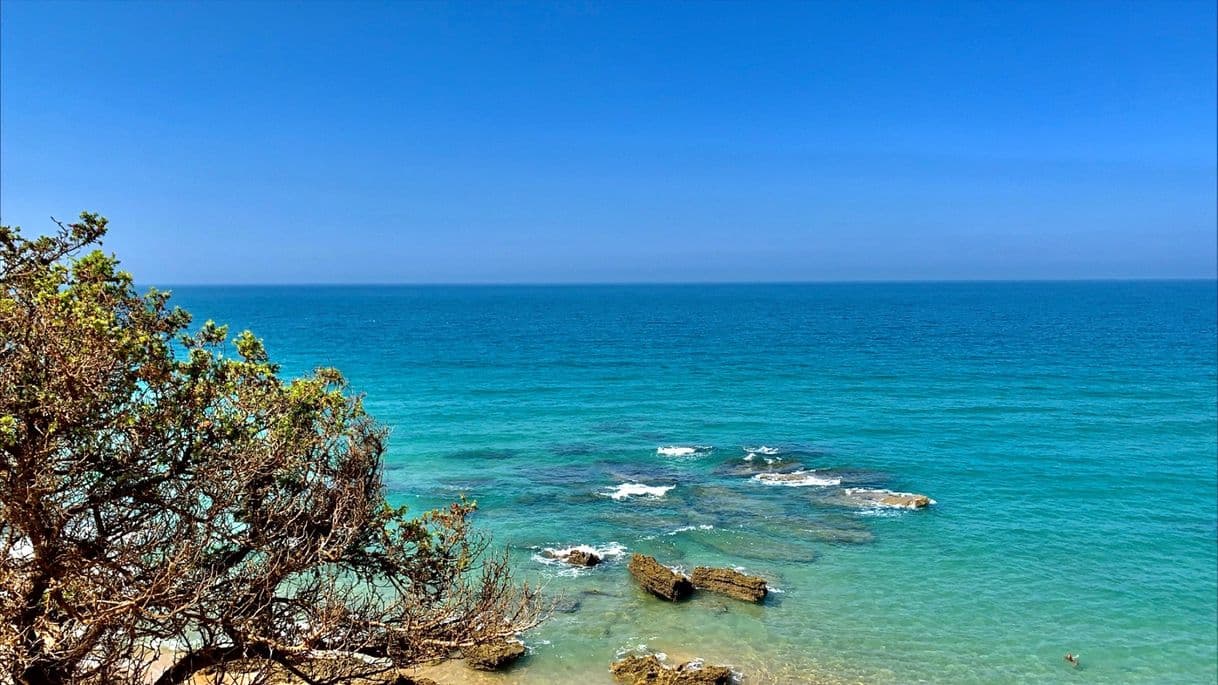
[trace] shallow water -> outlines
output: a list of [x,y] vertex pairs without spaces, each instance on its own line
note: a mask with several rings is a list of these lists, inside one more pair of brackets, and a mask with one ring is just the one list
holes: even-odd
[[[413,287],[175,288],[175,300],[197,315],[254,329],[289,375],[323,364],[340,367],[392,433],[385,474],[391,498],[423,510],[464,493],[480,502],[479,525],[511,550],[522,577],[543,581],[566,610],[526,637],[533,654],[498,682],[543,683],[578,674],[585,683],[609,682],[608,663],[622,651],[642,648],[732,664],[751,682],[984,683],[1201,683],[1218,681],[1218,440],[1215,283],[1211,282],[580,287]],[[674,606],[646,596],[630,582],[624,564],[633,551],[653,554],[668,565],[733,565],[766,576],[778,590],[760,607],[710,595]],[[579,572],[536,559],[541,548],[613,544],[627,551],[594,569]],[[854,506],[844,489],[855,487],[926,493],[938,502],[923,512]],[[838,485],[785,486],[752,478],[756,473],[803,471]],[[617,498],[630,483],[671,490]],[[1082,653],[1081,669],[1062,663],[1066,651]]]

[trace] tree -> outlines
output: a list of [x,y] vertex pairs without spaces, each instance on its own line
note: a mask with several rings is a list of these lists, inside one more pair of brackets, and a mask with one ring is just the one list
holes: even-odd
[[219,678],[239,670],[246,679],[280,673],[311,682],[347,682],[449,654],[455,649],[511,638],[541,620],[536,592],[512,582],[503,555],[487,556],[487,543],[469,528],[473,504],[464,501],[413,518],[384,500],[381,468],[386,436],[333,368],[285,383],[257,338],[245,331],[229,342],[226,328],[209,321],[188,335],[189,316],[154,289],[141,296],[113,257],[94,249],[106,232],[106,219],[88,212],[53,235],[27,240],[16,227],[0,227],[0,636],[0,661],[17,683],[154,681],[159,685],[184,682],[202,671]]

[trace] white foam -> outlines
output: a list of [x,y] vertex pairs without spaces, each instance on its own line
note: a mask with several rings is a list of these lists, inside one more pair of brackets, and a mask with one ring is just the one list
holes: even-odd
[[589,545],[579,545],[563,548],[556,548],[548,547],[533,555],[534,560],[547,565],[567,565],[566,557],[576,551],[594,554],[603,560],[622,556],[626,552],[627,548],[619,542],[614,541],[600,547],[596,547]]
[[896,508],[885,506],[875,505],[858,509],[856,515],[862,517],[898,517],[903,514]]
[[709,524],[703,524],[699,525],[694,525],[684,526],[667,533],[668,536],[673,536],[683,532],[694,530],[710,530],[714,529],[714,526]]
[[700,456],[711,451],[713,448],[706,446],[690,446],[671,445],[656,448],[656,453],[661,456],[678,457]]
[[616,500],[622,500],[634,496],[647,496],[657,498],[661,498],[669,491],[675,488],[675,485],[665,486],[651,486],[639,483],[623,483],[614,488],[609,488],[607,492],[602,492],[601,494]]
[[615,541],[602,546],[579,545],[563,548],[544,548],[531,556],[534,561],[549,566],[557,567],[556,575],[564,577],[576,577],[592,571],[595,567],[576,566],[568,563],[565,558],[571,553],[577,550],[595,554],[603,560],[606,560],[622,556],[628,549],[620,543]]
[[662,662],[667,661],[668,657],[666,653],[658,651],[650,651],[646,643],[640,643],[634,647],[628,646],[623,646],[615,651],[615,658],[619,659],[629,655],[645,655],[650,654],[654,656]]
[[763,445],[755,447],[743,447],[746,454],[744,461],[750,462],[761,455],[769,466],[783,461],[782,457],[778,456],[781,451],[779,448]]
[[793,487],[816,486],[824,487],[829,486],[836,486],[841,484],[841,478],[820,476],[811,471],[797,471],[789,474],[769,473],[764,473],[753,476],[753,480],[769,485]]

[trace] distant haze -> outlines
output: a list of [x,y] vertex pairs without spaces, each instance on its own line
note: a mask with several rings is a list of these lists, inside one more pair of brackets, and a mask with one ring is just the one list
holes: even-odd
[[479,283],[1146,278],[1215,278],[1218,256],[1215,3],[1211,2],[929,3],[245,3],[31,2],[5,0],[0,10],[0,219],[35,234],[88,208],[111,217],[107,244],[142,281],[168,283]]

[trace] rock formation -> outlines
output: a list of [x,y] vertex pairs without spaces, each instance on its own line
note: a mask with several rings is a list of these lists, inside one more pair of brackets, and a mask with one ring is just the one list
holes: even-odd
[[496,670],[506,667],[525,654],[526,650],[523,644],[517,641],[506,641],[469,647],[462,650],[462,655],[471,667],[481,670]]
[[570,549],[560,550],[547,549],[542,554],[546,557],[561,560],[576,566],[590,567],[598,564],[603,560],[600,556],[590,549],[575,547]]
[[627,567],[638,583],[648,591],[666,600],[675,601],[689,596],[693,592],[694,586],[687,577],[672,570],[656,561],[654,557],[647,556],[635,553],[632,557]]
[[930,498],[924,495],[900,493],[894,493],[883,497],[879,500],[879,504],[887,506],[900,507],[915,509],[928,506],[933,502]]
[[884,507],[915,509],[925,508],[937,502],[925,495],[876,489],[851,488],[845,491],[853,504],[858,505],[876,505]]
[[733,682],[732,671],[724,666],[707,666],[697,662],[687,662],[674,668],[666,666],[654,655],[646,656],[630,656],[612,664],[610,670],[615,678],[629,685],[728,685]]
[[696,588],[722,594],[746,601],[759,602],[765,598],[768,592],[767,583],[763,578],[752,576],[727,568],[697,567],[692,574],[692,582]]
[[601,562],[601,557],[593,552],[578,549],[574,549],[564,560],[573,565],[589,567],[597,565]]

